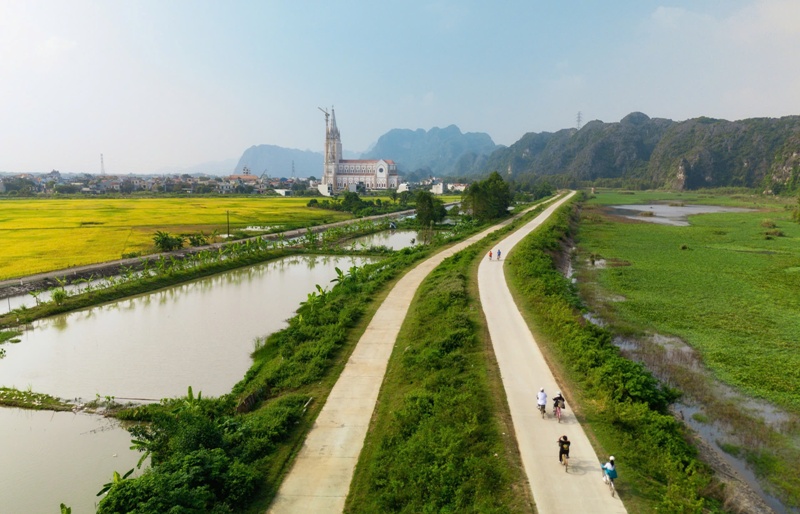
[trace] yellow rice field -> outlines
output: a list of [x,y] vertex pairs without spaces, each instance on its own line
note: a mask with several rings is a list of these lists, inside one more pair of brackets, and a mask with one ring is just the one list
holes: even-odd
[[228,198],[60,199],[0,199],[0,280],[76,266],[118,259],[125,253],[139,252],[143,254],[155,252],[152,236],[158,229],[174,234],[203,232],[208,235],[216,229],[221,235],[227,232],[227,217],[229,212],[231,231],[251,226],[308,225],[332,222],[350,218],[350,214],[307,208],[308,198],[246,198]]

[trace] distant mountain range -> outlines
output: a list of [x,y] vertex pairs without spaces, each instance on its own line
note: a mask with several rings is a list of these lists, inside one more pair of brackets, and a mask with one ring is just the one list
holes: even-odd
[[482,175],[494,170],[524,181],[533,178],[551,176],[562,184],[567,182],[604,180],[611,185],[634,184],[650,188],[690,189],[720,187],[763,187],[777,192],[784,188],[795,188],[800,185],[800,115],[777,118],[758,118],[730,121],[702,117],[681,122],[649,117],[642,113],[634,112],[617,123],[591,122],[579,129],[566,129],[553,133],[528,133],[511,146],[497,150],[486,159],[462,170],[466,174]]
[[385,158],[395,160],[400,171],[411,172],[421,172],[435,176],[450,175],[458,173],[457,165],[463,158],[475,163],[481,157],[486,157],[499,148],[487,133],[462,133],[457,126],[451,125],[443,129],[435,127],[428,131],[423,130],[393,129],[380,137],[378,141],[362,158],[369,159]]
[[[679,122],[634,112],[617,122],[591,121],[579,129],[564,129],[556,132],[528,133],[509,147],[496,145],[486,133],[462,133],[456,125],[428,130],[392,129],[359,158],[369,159],[382,158],[395,160],[401,172],[412,178],[432,176],[479,177],[498,170],[504,176],[525,182],[546,178],[560,186],[576,186],[585,181],[613,186],[682,189],[710,187],[760,187],[777,191],[800,188],[800,115],[777,118],[758,118],[730,121],[702,117]],[[235,167],[237,173],[247,166],[253,174],[290,177],[293,163],[296,177],[321,176],[323,156],[321,152],[293,150],[270,145],[257,145],[246,150]]]
[[[345,151],[345,158],[381,159],[393,159],[401,172],[415,172],[439,176],[454,173],[456,164],[465,156],[479,156],[486,157],[497,148],[489,135],[484,133],[462,133],[458,127],[452,125],[442,129],[435,127],[428,131],[422,130],[394,129],[383,135],[368,151],[361,155]],[[244,152],[235,167],[235,172],[240,173],[246,166],[253,174],[260,175],[265,172],[274,177],[291,177],[293,163],[296,177],[321,176],[324,156],[321,152],[303,151],[264,144],[250,147]],[[471,157],[467,157],[470,163],[476,160]]]

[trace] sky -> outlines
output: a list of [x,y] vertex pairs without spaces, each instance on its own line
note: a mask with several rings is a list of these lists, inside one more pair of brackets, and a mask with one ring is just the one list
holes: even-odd
[[0,0],[0,172],[100,172],[100,153],[107,173],[148,173],[237,158],[250,146],[264,144],[323,152],[325,116],[317,108],[335,109],[344,149],[361,153],[392,128],[426,129],[456,125],[464,132],[486,132],[499,144],[510,145],[529,132],[553,132],[591,119],[614,123],[633,111],[678,121],[701,116],[730,119],[800,115],[800,0],[509,0],[501,2],[462,0],[406,0],[402,2],[273,0],[250,1],[160,0]]

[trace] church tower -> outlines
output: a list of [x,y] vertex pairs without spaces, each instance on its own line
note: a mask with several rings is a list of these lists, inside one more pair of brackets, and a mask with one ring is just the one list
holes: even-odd
[[326,113],[326,134],[324,164],[322,182],[332,194],[336,189],[336,184],[339,162],[342,157],[342,146],[340,133],[336,124],[335,111],[332,107],[330,116]]

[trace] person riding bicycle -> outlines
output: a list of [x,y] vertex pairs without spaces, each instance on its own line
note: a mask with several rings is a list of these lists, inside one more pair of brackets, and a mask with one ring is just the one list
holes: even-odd
[[615,460],[614,456],[610,456],[608,461],[602,466],[603,478],[604,482],[612,481],[618,477],[615,465]]
[[569,460],[569,450],[571,442],[569,441],[567,436],[563,435],[558,441],[559,449],[559,463],[563,463],[563,457],[566,456]]
[[556,394],[553,398],[553,412],[555,416],[556,411],[556,407],[558,407],[562,409],[565,407],[565,400],[560,391],[556,393]]
[[545,406],[546,408],[547,399],[547,395],[545,392],[544,388],[542,386],[539,391],[537,395],[537,405],[540,411],[544,412]]

